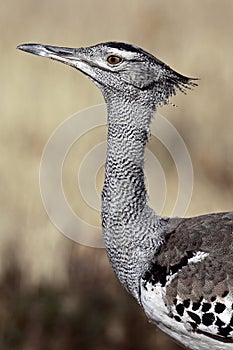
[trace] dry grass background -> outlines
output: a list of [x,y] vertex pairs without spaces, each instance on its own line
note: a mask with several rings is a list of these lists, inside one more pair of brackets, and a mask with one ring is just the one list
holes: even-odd
[[[1,152],[0,163],[1,171],[0,206],[1,210],[0,253],[1,268],[0,295],[0,349],[40,350],[85,349],[146,349],[179,349],[168,339],[148,323],[137,306],[118,284],[108,264],[104,251],[80,246],[65,238],[52,224],[46,214],[41,201],[38,182],[38,169],[43,148],[52,131],[67,117],[79,110],[103,102],[102,97],[93,84],[74,70],[47,60],[23,54],[15,49],[18,44],[26,42],[37,42],[65,46],[86,46],[99,42],[111,40],[127,41],[143,47],[185,75],[200,77],[199,87],[186,96],[180,95],[173,99],[179,108],[165,107],[161,111],[176,127],[186,142],[193,162],[195,177],[193,198],[187,214],[194,215],[212,211],[232,210],[232,196],[233,188],[232,165],[233,125],[232,100],[233,84],[232,73],[233,51],[232,46],[233,24],[233,2],[228,0],[165,1],[161,0],[141,0],[112,2],[104,0],[93,1],[69,0],[48,1],[16,0],[5,1],[0,2],[1,56],[0,114],[2,126],[0,132]],[[171,179],[168,190],[173,188]]]

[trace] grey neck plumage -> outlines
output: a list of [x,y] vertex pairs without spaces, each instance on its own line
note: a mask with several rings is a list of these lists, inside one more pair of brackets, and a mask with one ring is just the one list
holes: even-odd
[[148,267],[148,263],[163,241],[164,233],[163,235],[162,219],[156,215],[153,211],[147,204],[147,195],[145,184],[143,168],[144,160],[144,152],[149,133],[149,127],[152,116],[155,110],[155,106],[152,98],[144,91],[135,98],[127,98],[127,94],[104,94],[107,105],[108,115],[108,140],[107,153],[104,188],[102,194],[102,221],[104,237],[107,251],[111,264],[121,282],[129,292],[139,299],[138,282],[143,271]]

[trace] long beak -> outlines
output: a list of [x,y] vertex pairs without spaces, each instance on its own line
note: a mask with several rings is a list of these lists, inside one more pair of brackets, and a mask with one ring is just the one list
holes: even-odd
[[24,44],[17,46],[17,49],[33,54],[45,57],[62,62],[71,66],[73,66],[79,69],[81,69],[81,62],[85,63],[85,59],[83,59],[82,54],[82,48],[79,49],[75,48],[70,48],[51,46],[47,45],[35,44]]

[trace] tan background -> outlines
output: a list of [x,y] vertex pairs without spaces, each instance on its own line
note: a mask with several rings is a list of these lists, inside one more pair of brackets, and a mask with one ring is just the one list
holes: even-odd
[[[118,284],[109,266],[103,250],[82,247],[65,238],[49,221],[42,204],[39,190],[38,177],[39,164],[44,145],[55,128],[70,115],[84,108],[103,102],[102,96],[93,84],[80,74],[62,65],[17,51],[15,47],[20,43],[35,42],[66,46],[86,46],[100,42],[115,40],[130,42],[142,47],[155,55],[183,74],[200,78],[199,87],[185,96],[181,94],[172,100],[180,107],[176,108],[169,106],[159,111],[176,127],[186,142],[193,162],[195,177],[193,197],[187,215],[196,215],[207,212],[232,210],[233,177],[232,172],[233,119],[232,106],[233,81],[232,76],[233,51],[232,47],[233,25],[233,2],[228,0],[166,1],[162,0],[106,1],[75,0],[5,1],[0,2],[1,60],[0,71],[1,81],[0,90],[1,101],[0,105],[1,123],[0,137],[1,147],[1,185],[0,208],[1,212],[0,247],[1,276],[0,287],[0,348],[27,350],[97,349],[146,350],[179,349],[170,340],[149,324],[137,305]],[[69,185],[69,173],[67,169],[66,180],[68,193],[73,192],[72,204],[78,207],[78,197],[75,201],[75,184]],[[172,192],[177,183],[169,173],[168,191]]]

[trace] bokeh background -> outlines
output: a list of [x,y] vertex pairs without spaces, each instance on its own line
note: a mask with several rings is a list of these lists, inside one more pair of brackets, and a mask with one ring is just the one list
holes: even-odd
[[[104,250],[84,247],[64,237],[51,223],[44,209],[39,192],[38,173],[41,155],[46,142],[53,131],[63,120],[79,110],[103,102],[101,94],[89,80],[74,70],[57,63],[20,52],[15,49],[19,43],[34,42],[75,47],[92,45],[99,42],[117,40],[133,43],[149,51],[183,74],[200,78],[199,87],[186,95],[180,94],[172,100],[178,107],[167,106],[159,111],[177,128],[185,141],[192,159],[195,178],[193,195],[187,216],[209,212],[232,210],[233,177],[232,173],[233,119],[232,115],[233,71],[232,65],[233,59],[232,39],[233,33],[233,2],[228,0],[176,0],[141,0],[112,2],[105,0],[53,0],[14,0],[0,1],[0,51],[1,101],[0,105],[1,125],[0,136],[1,150],[0,165],[1,169],[0,206],[1,215],[0,238],[0,350],[58,350],[69,349],[174,350],[181,349],[148,322],[139,307],[118,283],[108,263]],[[155,152],[159,151],[161,162],[166,169],[168,192],[172,194],[178,185],[174,170],[167,163],[166,152],[155,142]],[[79,197],[76,193],[77,184],[74,180],[71,157],[65,175],[67,195],[78,210]],[[169,202],[163,213],[169,215]],[[174,199],[169,197],[168,202]]]

